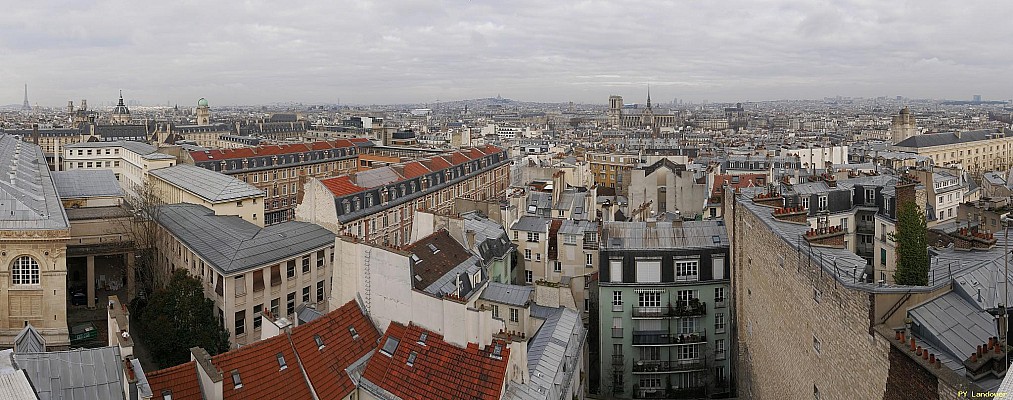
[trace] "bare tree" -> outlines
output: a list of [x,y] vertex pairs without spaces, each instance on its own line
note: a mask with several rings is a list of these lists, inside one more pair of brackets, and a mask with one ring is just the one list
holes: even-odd
[[[128,245],[134,254],[134,276],[137,293],[130,293],[131,297],[139,293],[150,294],[156,289],[163,286],[167,277],[157,271],[157,253],[156,248],[163,237],[156,220],[159,212],[159,207],[163,204],[152,183],[148,181],[141,185],[135,186],[133,191],[127,194],[127,207],[131,214],[130,218],[119,220],[118,230],[128,235]],[[125,274],[131,273],[125,264],[124,269]]]

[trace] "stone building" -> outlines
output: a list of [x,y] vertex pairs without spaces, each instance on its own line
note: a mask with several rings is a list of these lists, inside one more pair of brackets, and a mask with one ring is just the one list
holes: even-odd
[[215,215],[233,215],[260,227],[264,226],[265,195],[264,191],[230,176],[190,165],[183,164],[152,171],[149,175],[150,201],[158,205],[165,204],[187,203],[204,206],[213,211]]
[[61,170],[69,171],[86,170],[111,170],[124,191],[127,201],[135,204],[140,200],[149,173],[154,170],[174,166],[177,162],[176,157],[160,152],[157,147],[142,142],[126,141],[120,141],[108,142],[101,141],[70,144],[64,147],[63,164]]
[[29,323],[37,329],[49,349],[66,349],[69,345],[67,322],[67,269],[66,262],[67,242],[70,238],[70,225],[46,163],[45,155],[39,146],[24,142],[11,135],[1,135],[0,140],[0,160],[4,165],[4,178],[0,185],[0,274],[0,346],[12,347],[16,334]]
[[649,165],[642,165],[630,170],[628,193],[630,209],[630,217],[641,222],[659,218],[668,213],[677,214],[689,219],[702,215],[710,195],[710,189],[714,180],[715,168],[694,164],[677,164],[666,158]]
[[916,135],[895,143],[893,147],[895,151],[911,153],[929,158],[934,165],[948,166],[952,164],[958,164],[964,169],[976,176],[988,171],[997,170],[1004,170],[1013,166],[1013,135],[1002,128],[998,129],[948,132]]

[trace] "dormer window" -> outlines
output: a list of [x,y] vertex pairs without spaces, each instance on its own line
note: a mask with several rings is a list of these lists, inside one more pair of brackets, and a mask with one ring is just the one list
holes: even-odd
[[353,339],[357,339],[360,337],[356,330],[353,326],[350,326],[348,329]]

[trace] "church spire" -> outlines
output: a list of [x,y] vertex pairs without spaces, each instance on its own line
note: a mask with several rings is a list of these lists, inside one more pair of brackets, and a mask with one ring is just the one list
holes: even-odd
[[651,102],[650,91],[650,87],[648,84],[647,93],[647,108],[649,109],[652,107]]

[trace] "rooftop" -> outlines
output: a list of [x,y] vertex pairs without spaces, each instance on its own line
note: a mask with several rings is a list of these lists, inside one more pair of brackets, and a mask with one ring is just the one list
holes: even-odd
[[61,199],[75,199],[99,197],[122,197],[124,194],[115,175],[111,169],[73,169],[65,171],[56,171],[51,173],[57,192]]
[[896,144],[895,147],[916,148],[921,148],[939,146],[945,146],[978,141],[982,141],[998,137],[1005,138],[1011,135],[1007,133],[1000,133],[993,129],[988,130],[980,130],[961,132],[951,132],[924,134],[916,135],[908,138]]
[[4,170],[0,175],[0,230],[37,230],[68,229],[69,225],[62,203],[58,195],[44,155],[39,146],[21,141],[10,135],[1,135],[0,140],[0,166]]
[[27,374],[41,400],[76,399],[105,399],[109,400],[124,399],[123,390],[123,376],[121,356],[118,347],[102,347],[100,348],[38,353],[14,353],[15,364]]
[[480,297],[481,299],[494,302],[521,307],[526,307],[531,303],[534,290],[534,286],[526,286],[505,284],[496,282],[490,282]]
[[328,230],[314,224],[297,221],[291,221],[265,227],[260,227],[237,216],[216,216],[212,210],[200,205],[184,204],[159,206],[156,216],[157,222],[213,267],[225,274],[230,274],[261,266],[329,246],[334,244],[334,234]]
[[602,230],[602,242],[604,250],[645,250],[728,247],[729,243],[723,221],[686,221],[684,222],[606,222]]
[[466,249],[451,236],[447,230],[442,229],[432,234],[406,246],[405,250],[413,254],[413,284],[415,289],[434,294],[443,294],[458,292],[457,279],[461,274],[468,274],[460,281],[464,287],[459,289],[461,297],[474,290],[468,277],[480,270],[480,260]]
[[263,191],[234,177],[206,169],[186,164],[180,164],[175,166],[153,170],[149,173],[165,181],[212,203],[226,202],[265,195]]
[[552,310],[536,333],[528,343],[527,363],[530,376],[527,382],[520,384],[512,381],[508,383],[503,399],[534,400],[559,399],[564,393],[559,392],[558,382],[570,382],[573,374],[577,372],[581,366],[576,364],[580,359],[580,354],[584,346],[587,331],[582,325],[580,314],[576,311],[560,307]]

